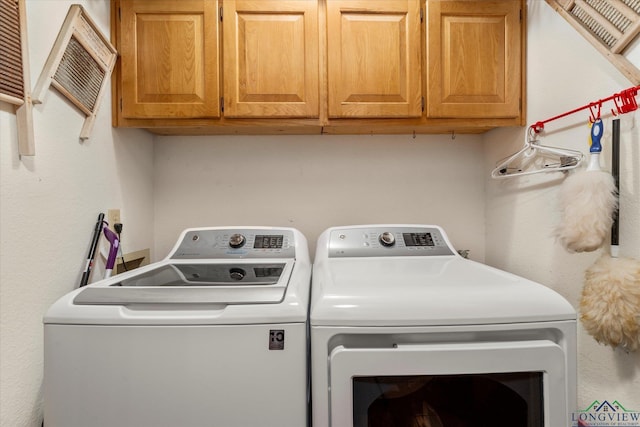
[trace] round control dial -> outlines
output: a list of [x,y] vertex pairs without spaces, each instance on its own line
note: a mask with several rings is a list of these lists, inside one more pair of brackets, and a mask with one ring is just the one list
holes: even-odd
[[244,269],[238,268],[231,268],[229,272],[230,276],[230,278],[237,281],[241,281],[245,277],[246,273]]
[[395,236],[390,232],[383,232],[383,233],[379,235],[379,242],[384,246],[390,247],[394,245],[395,243]]
[[246,238],[241,234],[237,233],[230,235],[229,242],[229,246],[232,248],[239,248],[243,246],[246,242]]

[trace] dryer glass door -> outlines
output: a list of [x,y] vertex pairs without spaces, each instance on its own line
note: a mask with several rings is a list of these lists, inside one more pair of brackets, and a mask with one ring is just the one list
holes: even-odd
[[494,374],[383,376],[353,377],[353,425],[357,427],[421,426],[430,427],[444,427],[448,426],[471,427],[485,426],[498,427],[536,427],[543,426],[543,376],[542,372],[517,372]]
[[565,364],[565,353],[556,343],[545,340],[511,342],[399,345],[392,348],[346,348],[341,346],[334,349],[330,358],[331,426],[376,427],[388,426],[407,427],[476,427],[480,426],[505,427],[548,427],[568,424]]

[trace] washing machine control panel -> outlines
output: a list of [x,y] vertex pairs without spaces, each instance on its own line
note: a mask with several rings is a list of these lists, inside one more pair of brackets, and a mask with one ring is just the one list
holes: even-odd
[[442,229],[431,227],[418,227],[386,226],[364,227],[359,226],[351,228],[337,228],[332,230],[329,237],[329,257],[352,257],[405,256],[431,256],[454,255],[454,249],[449,245]]
[[182,238],[170,258],[177,259],[214,259],[237,258],[295,258],[295,237],[290,229],[193,229],[184,231]]

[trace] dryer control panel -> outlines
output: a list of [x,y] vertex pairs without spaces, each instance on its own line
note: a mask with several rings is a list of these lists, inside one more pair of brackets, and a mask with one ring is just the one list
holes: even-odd
[[247,258],[295,258],[295,240],[294,233],[288,229],[267,228],[263,229],[255,228],[234,229],[230,228],[222,229],[210,228],[212,229],[191,229],[185,230],[173,252],[169,257],[173,259],[204,259]]
[[379,225],[381,226],[358,226],[332,229],[329,238],[329,257],[346,257],[433,256],[454,255],[454,250],[450,245],[442,229],[434,227]]

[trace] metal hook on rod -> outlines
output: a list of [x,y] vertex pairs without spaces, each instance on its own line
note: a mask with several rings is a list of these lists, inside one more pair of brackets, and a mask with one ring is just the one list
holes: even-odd
[[[592,125],[594,123],[601,118],[601,114],[602,100],[598,100],[600,101],[589,104],[590,116],[589,121]],[[596,111],[596,106],[597,108],[597,113],[595,113]]]

